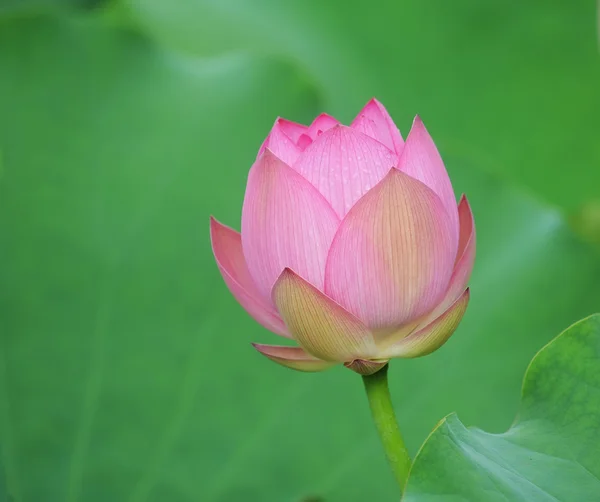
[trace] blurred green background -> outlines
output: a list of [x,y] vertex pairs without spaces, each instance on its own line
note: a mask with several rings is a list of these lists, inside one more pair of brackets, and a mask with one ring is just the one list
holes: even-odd
[[456,410],[463,421],[495,432],[508,428],[517,409],[522,375],[534,352],[572,322],[600,309],[600,74],[595,1],[420,0],[368,1],[190,0],[68,1],[0,0],[0,436],[0,500],[19,502],[205,502],[399,500],[370,419],[359,376],[340,368],[321,374],[301,374],[273,365],[251,350],[250,341],[276,343],[278,338],[253,323],[228,293],[213,261],[208,238],[208,214],[238,229],[247,170],[277,115],[308,123],[321,110],[349,122],[371,96],[381,99],[405,135],[415,114],[422,115],[445,160],[457,192],[469,194],[478,228],[478,256],[472,282],[472,302],[460,329],[443,349],[426,358],[392,363],[390,377],[398,416],[413,453],[442,416]]

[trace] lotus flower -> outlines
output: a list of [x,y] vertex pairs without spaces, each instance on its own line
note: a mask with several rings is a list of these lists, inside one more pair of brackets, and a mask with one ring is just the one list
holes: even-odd
[[458,205],[442,159],[420,118],[416,116],[406,142],[382,104],[373,99],[365,106],[348,128],[324,113],[307,126],[278,118],[259,151],[257,158],[249,173],[242,213],[241,234],[211,218],[212,248],[220,271],[233,296],[254,319],[275,334],[295,340],[297,346],[253,344],[258,351],[279,364],[302,371],[320,371],[340,363],[363,375],[373,374],[393,358],[411,358],[431,353],[445,343],[461,321],[469,300],[468,282],[475,257],[475,227],[468,201],[463,195]]

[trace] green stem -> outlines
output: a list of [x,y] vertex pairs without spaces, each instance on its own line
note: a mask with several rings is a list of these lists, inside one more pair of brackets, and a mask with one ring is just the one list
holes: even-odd
[[389,393],[387,373],[388,364],[373,375],[363,376],[364,383],[372,415],[388,460],[401,491],[403,492],[411,464],[411,460],[399,429]]

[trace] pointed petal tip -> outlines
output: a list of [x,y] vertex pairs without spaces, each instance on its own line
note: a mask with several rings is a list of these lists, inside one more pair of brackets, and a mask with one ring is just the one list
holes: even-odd
[[272,296],[274,290],[277,286],[279,284],[283,281],[287,279],[294,279],[298,277],[300,277],[289,267],[285,267],[279,275],[276,280],[274,284],[271,293]]
[[[222,223],[218,220],[212,215],[210,215],[209,218],[210,231],[211,245],[214,251],[215,246],[215,242],[218,237],[219,232],[233,232],[237,233],[237,231],[230,227]],[[216,257],[218,262],[218,257]]]
[[472,211],[470,205],[470,203],[466,194],[462,193],[459,199],[459,201],[457,205],[459,209],[463,208],[468,211],[472,218]]
[[313,121],[313,123],[321,119],[331,119],[336,121],[337,123],[337,119],[331,115],[325,112],[321,112]]
[[230,226],[220,222],[217,218],[210,214],[209,218],[210,228],[210,232],[211,244],[214,250],[215,241],[219,236],[219,234],[224,233],[235,234],[239,235],[239,232]]
[[283,346],[252,343],[252,346],[260,353],[272,361],[285,367],[296,370],[306,372],[318,372],[329,368],[335,364],[333,363],[321,360],[312,356],[299,347],[289,346]]
[[384,110],[387,112],[386,108],[385,107],[381,101],[375,97],[371,97],[366,103],[362,110],[361,111],[366,109],[371,106],[375,106],[380,111]]
[[296,146],[288,142],[286,147],[281,148],[276,145],[266,147],[261,151],[251,169],[257,168],[267,173],[274,173],[283,166],[290,168],[290,167],[295,161],[300,152]]
[[397,126],[382,102],[373,97],[363,106],[350,126],[372,137],[383,144],[389,149],[399,155],[403,149],[404,141]]
[[277,158],[276,156],[270,147],[265,147],[263,151],[260,156],[262,158],[269,158],[274,157],[272,158]]
[[285,354],[293,354],[294,350],[292,349],[297,349],[297,347],[289,346],[284,346],[264,344],[259,343],[251,342],[252,347],[262,354],[270,358],[273,357],[281,357]]

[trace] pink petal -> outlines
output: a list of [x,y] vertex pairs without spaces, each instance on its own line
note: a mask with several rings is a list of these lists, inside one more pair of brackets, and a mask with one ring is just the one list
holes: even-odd
[[325,281],[325,293],[364,322],[371,329],[392,329],[408,323],[432,309],[440,300],[448,285],[454,263],[453,230],[442,204],[436,194],[422,183],[393,168],[389,174],[354,206],[343,221],[332,244],[327,261]]
[[398,169],[428,186],[440,197],[449,216],[454,230],[455,239],[458,240],[458,214],[456,200],[450,179],[440,155],[432,139],[418,115],[414,120],[412,127],[399,160]]
[[465,293],[474,263],[476,242],[475,230],[473,216],[467,198],[463,194],[458,207],[460,225],[459,248],[452,276],[445,294],[441,302],[429,313],[414,323],[408,324],[395,331],[376,338],[386,344],[393,343],[394,340],[399,340],[414,332],[422,329],[433,322],[439,317]]
[[308,128],[307,134],[314,140],[324,132],[330,129],[339,124],[339,122],[333,117],[325,113],[322,113],[314,119],[314,120]]
[[455,264],[454,269],[446,295],[444,309],[453,303],[460,296],[467,286],[470,278],[474,263],[476,252],[476,235],[474,219],[469,203],[466,196],[462,195],[458,208],[459,224],[459,237],[457,258]]
[[273,285],[285,267],[291,267],[317,287],[323,288],[324,272],[327,252],[340,221],[327,202],[310,183],[279,159],[267,149],[250,170],[242,213],[242,246],[248,269],[258,289],[265,297],[269,296]]
[[325,132],[308,147],[299,158],[294,167],[304,178],[311,182],[330,203],[339,216],[343,217],[359,198],[382,179],[397,162],[396,155],[379,142],[351,128],[339,125]]
[[267,148],[272,151],[275,155],[288,165],[292,165],[297,159],[302,151],[288,135],[284,131],[282,124],[282,119],[278,119],[275,123],[269,134],[260,149],[257,158],[261,156],[265,150]]
[[307,372],[316,372],[324,370],[334,365],[334,363],[323,361],[312,356],[299,347],[280,346],[257,344],[252,344],[260,353],[275,362],[286,367],[297,370]]
[[288,331],[279,315],[271,303],[263,298],[257,289],[248,271],[243,254],[240,234],[234,230],[222,224],[215,219],[211,217],[210,226],[212,249],[219,269],[226,284],[235,298],[248,313],[259,323],[272,332],[290,338]]
[[393,152],[393,146],[392,148],[378,137],[378,132],[377,127],[374,121],[368,118],[364,115],[360,115],[355,118],[350,127],[353,129],[381,142],[389,149]]
[[459,241],[459,247],[453,272],[446,292],[440,304],[419,323],[421,327],[426,325],[434,320],[444,312],[464,293],[469,281],[474,263],[476,247],[476,239],[474,221],[471,209],[466,196],[462,195],[458,208],[460,226]]
[[388,362],[388,360],[376,361],[360,359],[355,360],[344,364],[345,367],[361,375],[367,376],[375,373],[385,366]]
[[404,143],[400,132],[389,114],[383,105],[373,97],[364,107],[352,123],[351,127],[364,133],[378,140],[391,150],[395,152],[399,155],[402,151]]
[[278,118],[277,123],[283,132],[297,145],[301,136],[308,134],[308,126],[303,125],[283,118]]
[[301,277],[287,268],[278,280],[273,289],[273,300],[293,337],[307,352],[323,360],[340,362],[351,361],[358,358],[367,358],[375,352],[376,348],[372,335],[363,323]]
[[458,326],[466,310],[470,296],[468,288],[444,313],[428,325],[391,345],[380,352],[380,357],[391,358],[399,357],[404,358],[410,358],[424,356],[436,350],[444,344],[454,332]]

